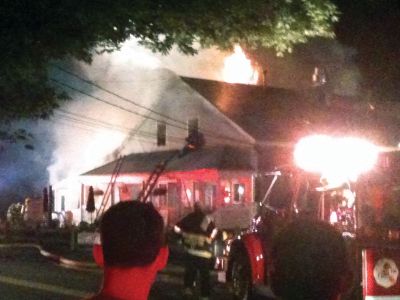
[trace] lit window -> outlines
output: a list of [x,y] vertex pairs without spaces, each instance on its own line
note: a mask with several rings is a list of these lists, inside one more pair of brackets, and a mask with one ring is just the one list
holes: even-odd
[[224,201],[227,205],[229,203],[231,199],[231,195],[230,188],[229,186],[226,186],[224,190]]
[[244,199],[245,191],[245,185],[243,184],[234,184],[234,196],[233,201],[236,203],[242,203]]

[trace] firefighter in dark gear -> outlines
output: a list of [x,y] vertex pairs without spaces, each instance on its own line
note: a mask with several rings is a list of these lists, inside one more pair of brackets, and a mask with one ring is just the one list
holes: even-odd
[[211,244],[217,233],[214,223],[211,218],[204,212],[200,203],[196,202],[194,206],[194,211],[186,216],[175,225],[175,232],[182,236],[185,252],[185,272],[184,277],[185,295],[191,295],[195,283],[197,272],[200,274],[200,285],[201,299],[209,299],[210,293],[210,269],[212,265],[212,259]]

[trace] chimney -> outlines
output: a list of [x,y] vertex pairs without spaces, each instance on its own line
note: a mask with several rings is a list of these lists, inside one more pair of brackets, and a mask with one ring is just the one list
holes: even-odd
[[267,69],[263,69],[262,72],[262,86],[265,87],[267,86],[267,73],[268,73]]
[[329,106],[330,102],[329,97],[329,93],[328,89],[327,78],[325,68],[316,66],[314,69],[312,76],[312,86],[315,91],[316,98],[317,102],[326,106]]
[[326,84],[327,83],[326,74],[326,73],[324,69],[325,68],[315,67],[312,76],[312,85],[315,87],[322,86]]

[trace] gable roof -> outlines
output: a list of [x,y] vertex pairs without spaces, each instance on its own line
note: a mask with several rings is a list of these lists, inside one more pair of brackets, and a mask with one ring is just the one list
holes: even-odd
[[387,114],[395,106],[381,103],[374,108],[367,102],[355,97],[347,97],[332,95],[324,97],[322,89],[317,88],[306,90],[290,90],[279,88],[240,84],[234,84],[211,80],[181,77],[186,83],[252,136],[259,142],[268,141],[293,142],[302,136],[312,133],[347,134],[361,135],[381,143],[386,143],[395,136],[400,124],[400,120],[397,114]]
[[[180,150],[173,150],[153,152],[137,153],[131,154],[125,157],[120,170],[120,174],[145,173],[152,172],[158,164],[173,156],[175,159],[171,160],[167,166],[165,171],[188,171],[202,169],[217,169],[221,171],[225,170],[240,171],[250,171],[254,169],[251,162],[251,156],[248,149],[235,148],[228,146],[217,146],[213,147],[203,148],[188,154],[180,158],[178,156]],[[112,174],[116,166],[117,160],[114,161],[80,175],[86,176],[95,175],[107,175]]]
[[287,119],[291,118],[292,112],[300,100],[298,96],[294,91],[285,89],[241,84],[234,84],[217,81],[182,77],[182,80],[185,82],[232,120],[257,140],[277,140],[286,141],[285,134],[276,124]]

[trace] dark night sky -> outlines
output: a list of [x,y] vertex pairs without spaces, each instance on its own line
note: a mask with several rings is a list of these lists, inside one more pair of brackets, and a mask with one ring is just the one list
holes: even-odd
[[272,51],[257,51],[251,55],[257,61],[261,68],[267,70],[267,84],[291,88],[301,88],[308,87],[311,82],[311,75],[315,66],[324,67],[327,71],[328,80],[337,88],[335,92],[354,95],[355,86],[357,86],[357,95],[375,102],[381,99],[393,101],[400,101],[400,1],[384,0],[380,1],[372,0],[333,0],[338,6],[341,13],[339,22],[335,26],[336,40],[315,39],[308,43],[296,46],[292,54],[287,55],[283,58],[277,58]]
[[391,100],[400,101],[400,92],[399,88],[400,76],[400,1],[396,0],[383,0],[379,1],[371,0],[358,0],[354,1],[342,0],[335,0],[342,13],[340,21],[336,27],[337,39],[342,43],[357,49],[356,62],[360,69],[363,79],[363,88],[371,87],[375,95],[381,95]]

